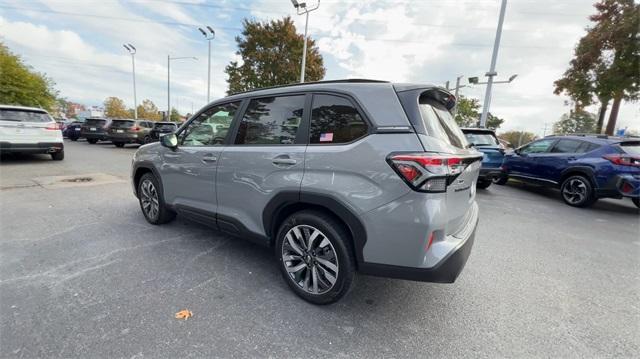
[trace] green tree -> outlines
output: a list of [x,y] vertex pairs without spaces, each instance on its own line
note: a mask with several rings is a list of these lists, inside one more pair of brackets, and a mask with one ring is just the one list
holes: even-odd
[[[266,22],[255,21],[244,19],[242,35],[235,38],[238,48],[236,54],[241,57],[241,62],[233,61],[225,68],[228,78],[229,89],[227,93],[232,94],[257,88],[290,84],[299,81],[302,55],[305,36],[297,34],[294,24],[289,16],[281,20],[273,20]],[[305,72],[305,81],[318,81],[324,78],[325,72],[322,57],[314,40],[308,38]]]
[[504,123],[504,119],[502,119],[490,113],[488,113],[486,124],[486,127],[490,129],[496,130]]
[[553,128],[554,135],[555,134],[589,133],[593,133],[596,126],[596,115],[585,111],[579,111],[577,112],[573,111],[569,114],[563,114],[560,120],[554,123]]
[[173,108],[172,107],[170,114],[170,121],[177,122],[178,122],[181,120],[181,116],[177,109]]
[[145,99],[137,108],[138,118],[150,120],[157,121],[161,120],[161,115],[158,111],[157,107],[150,99]]
[[479,110],[481,106],[478,99],[472,98],[468,98],[463,96],[459,96],[457,103],[457,110],[455,118],[456,123],[461,127],[473,127],[477,126],[480,116]]
[[127,109],[123,100],[117,97],[108,97],[104,102],[105,116],[110,118],[119,119],[128,118],[132,118],[129,110]]
[[566,93],[577,103],[574,110],[577,114],[586,106],[592,103],[593,96],[597,97],[600,103],[597,125],[595,130],[599,133],[603,124],[609,101],[613,98],[613,103],[606,129],[606,134],[612,134],[615,129],[620,106],[623,100],[634,101],[638,99],[640,87],[638,76],[640,65],[640,50],[638,33],[640,26],[640,4],[634,4],[634,0],[601,0],[593,5],[598,13],[589,17],[594,25],[587,28],[587,33],[579,42],[575,50],[574,57],[570,62],[570,66],[561,79],[555,82],[555,94]]
[[508,142],[513,146],[517,148],[538,138],[534,133],[523,131],[508,131],[498,135],[499,138]]
[[56,105],[56,98],[58,93],[54,88],[55,83],[45,75],[37,72],[27,65],[17,56],[10,52],[4,44],[0,42],[0,103],[37,107],[41,107],[51,111],[55,109]]

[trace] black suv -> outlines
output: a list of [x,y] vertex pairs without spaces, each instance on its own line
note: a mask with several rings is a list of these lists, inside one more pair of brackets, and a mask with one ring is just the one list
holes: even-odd
[[172,133],[176,131],[178,127],[176,123],[172,122],[155,122],[153,127],[150,132],[150,136],[152,141],[157,141],[163,135],[168,133]]
[[104,141],[108,140],[107,130],[110,125],[112,121],[111,119],[101,118],[87,118],[83,125],[81,126],[80,137],[86,138],[88,143],[93,144],[97,143],[99,141]]

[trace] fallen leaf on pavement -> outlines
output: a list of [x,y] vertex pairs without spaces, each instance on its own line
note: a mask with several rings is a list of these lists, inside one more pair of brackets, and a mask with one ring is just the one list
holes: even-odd
[[178,319],[182,319],[186,320],[194,315],[193,314],[191,311],[190,311],[186,309],[181,311],[180,311],[175,314],[175,318]]

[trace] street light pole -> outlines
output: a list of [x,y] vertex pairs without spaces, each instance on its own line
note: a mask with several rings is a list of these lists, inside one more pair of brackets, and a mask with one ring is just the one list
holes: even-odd
[[215,37],[215,32],[210,26],[206,26],[210,33],[207,33],[204,29],[200,28],[197,29],[205,36],[206,40],[208,40],[208,71],[207,92],[207,103],[211,102],[210,101],[211,75],[211,42]]
[[197,60],[197,58],[195,57],[171,57],[169,54],[167,57],[167,110],[166,117],[167,121],[170,117],[171,110],[170,101],[170,63],[172,60],[187,59],[192,59]]
[[309,8],[306,2],[299,2],[296,0],[291,0],[292,4],[296,8],[298,16],[299,15],[305,14],[306,20],[305,18],[305,23],[304,38],[302,59],[301,68],[300,83],[304,83],[305,77],[306,64],[307,46],[307,36],[309,16],[309,12],[313,11],[319,8],[320,0],[316,3],[315,7]]
[[487,84],[483,108],[483,110],[480,121],[480,127],[483,128],[485,127],[491,101],[492,88],[493,84],[493,78],[498,74],[495,70],[498,52],[500,44],[502,30],[506,8],[507,0],[502,0],[501,5],[499,19],[496,34],[493,50],[491,62],[490,69],[485,75],[489,78]]
[[137,50],[136,49],[133,45],[129,44],[123,44],[124,48],[128,50],[131,55],[132,61],[133,86],[134,104],[134,119],[137,119],[137,102],[136,85],[135,64],[135,55]]

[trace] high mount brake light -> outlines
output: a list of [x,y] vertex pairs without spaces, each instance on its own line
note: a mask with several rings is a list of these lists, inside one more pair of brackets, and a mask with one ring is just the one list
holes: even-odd
[[478,156],[465,157],[452,155],[439,155],[428,153],[413,153],[409,154],[393,154],[388,157],[389,164],[393,167],[403,180],[409,184],[412,189],[425,192],[444,192],[453,179],[459,175],[466,167],[469,164],[481,158]]
[[617,165],[628,166],[640,167],[640,156],[635,156],[620,154],[609,154],[602,157]]

